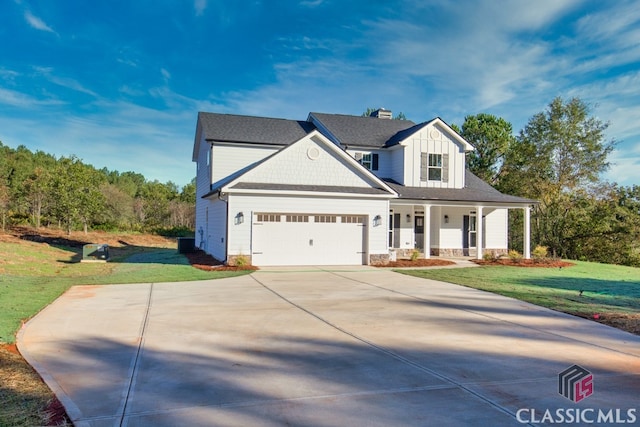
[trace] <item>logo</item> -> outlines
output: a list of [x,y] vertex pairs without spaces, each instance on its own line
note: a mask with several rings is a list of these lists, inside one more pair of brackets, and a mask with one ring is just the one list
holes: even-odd
[[577,365],[573,365],[559,374],[559,394],[576,403],[592,395],[594,390],[593,375],[587,370]]

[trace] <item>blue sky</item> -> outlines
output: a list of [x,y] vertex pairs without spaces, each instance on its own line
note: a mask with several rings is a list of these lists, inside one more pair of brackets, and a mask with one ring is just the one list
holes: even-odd
[[635,1],[538,0],[534,2],[481,0],[416,0],[394,1],[362,0],[241,1],[203,0],[13,0],[0,2],[0,142],[14,148],[20,145],[60,156],[74,155],[99,168],[142,173],[148,179],[185,185],[196,174],[191,154],[198,110],[305,120],[309,111],[360,115],[367,107],[386,107],[418,123],[436,117],[461,125],[466,115],[486,112],[506,118],[517,133],[535,113],[542,112],[554,97],[579,97],[592,105],[594,116],[611,123],[606,135],[619,143],[610,159],[614,165],[604,178],[626,185],[640,184],[640,9]]

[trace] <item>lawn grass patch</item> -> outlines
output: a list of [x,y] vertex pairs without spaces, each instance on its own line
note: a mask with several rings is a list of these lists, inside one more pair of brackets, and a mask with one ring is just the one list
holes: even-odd
[[215,279],[246,274],[240,271],[204,271],[192,267],[185,256],[173,248],[154,248],[132,247],[106,263],[80,263],[75,261],[79,254],[77,249],[55,247],[31,242],[20,244],[0,242],[0,254],[7,254],[0,266],[0,342],[11,343],[15,342],[15,334],[22,322],[26,321],[72,286],[77,285],[89,285],[168,282]]
[[527,268],[500,266],[485,266],[474,268],[431,270],[396,270],[404,274],[458,284],[507,296],[563,312],[589,318],[595,315],[630,316],[640,319],[640,269],[631,267],[576,261],[574,266],[566,268]]

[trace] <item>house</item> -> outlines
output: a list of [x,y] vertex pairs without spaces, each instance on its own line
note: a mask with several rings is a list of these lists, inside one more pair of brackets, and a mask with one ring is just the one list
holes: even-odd
[[366,117],[311,112],[305,121],[199,112],[192,160],[197,163],[196,245],[219,260],[233,264],[241,257],[255,265],[337,265],[384,264],[395,256],[405,256],[418,249],[424,256],[482,256],[484,252],[503,253],[507,251],[508,209],[524,210],[525,257],[529,258],[530,208],[534,201],[500,193],[468,171],[465,164],[466,153],[474,148],[440,118],[417,124],[407,120],[392,120],[390,111],[381,109]]

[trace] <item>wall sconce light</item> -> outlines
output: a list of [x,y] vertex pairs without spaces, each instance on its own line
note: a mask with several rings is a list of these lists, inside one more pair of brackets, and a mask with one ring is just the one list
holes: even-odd
[[381,219],[382,219],[380,215],[376,215],[373,219],[373,226],[376,227],[380,225],[381,225]]
[[444,215],[444,223],[449,223],[449,217],[448,215]]
[[243,223],[244,221],[244,216],[243,212],[240,212],[235,216],[234,221],[235,225],[238,225]]
[[411,221],[411,216],[412,215],[408,214],[407,213],[406,218],[407,223],[410,223]]

